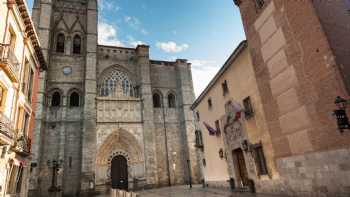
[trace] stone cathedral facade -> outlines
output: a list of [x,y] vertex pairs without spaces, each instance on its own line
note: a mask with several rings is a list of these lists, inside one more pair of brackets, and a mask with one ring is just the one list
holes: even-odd
[[[98,10],[96,0],[34,0],[33,18],[42,46],[44,54],[48,62],[48,71],[42,74],[37,108],[36,112],[37,116],[33,147],[32,170],[29,189],[31,196],[51,196],[50,192],[59,191],[62,196],[78,196],[86,192],[107,189],[111,187],[118,178],[130,189],[144,187],[153,187],[187,183],[190,174],[193,181],[198,181],[199,173],[194,145],[195,137],[193,114],[190,109],[194,96],[190,64],[185,60],[179,59],[173,62],[150,60],[149,55],[149,47],[141,44],[135,48],[126,48],[97,45],[97,37]],[[121,172],[124,168],[126,172]]]

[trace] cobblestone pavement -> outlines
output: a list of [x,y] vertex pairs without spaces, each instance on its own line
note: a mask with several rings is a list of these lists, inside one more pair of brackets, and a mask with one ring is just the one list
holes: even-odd
[[257,194],[243,193],[232,193],[226,190],[212,189],[204,189],[198,186],[196,186],[190,190],[188,186],[176,186],[178,187],[163,188],[159,189],[147,190],[139,192],[140,196],[141,197],[282,197],[284,196],[268,195]]

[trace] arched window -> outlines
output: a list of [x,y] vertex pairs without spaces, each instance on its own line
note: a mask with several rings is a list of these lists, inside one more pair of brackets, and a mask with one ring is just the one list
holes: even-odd
[[79,107],[80,105],[80,97],[78,93],[77,92],[73,92],[72,94],[71,92],[70,99],[70,103],[69,101],[70,107]]
[[59,33],[61,34],[58,34],[56,44],[56,52],[63,53],[64,53],[65,47],[65,35],[63,33]]
[[170,93],[169,95],[168,93],[168,107],[171,108],[175,108],[176,107],[176,103],[174,94]]
[[153,107],[156,108],[161,108],[162,104],[161,106],[161,98],[160,94],[156,93],[154,93],[153,96]]
[[73,54],[80,54],[81,52],[81,37],[79,35],[75,35],[73,41]]
[[51,105],[52,107],[56,107],[60,106],[61,102],[61,96],[59,92],[54,92],[52,96]]
[[135,89],[127,74],[118,70],[113,70],[110,72],[108,72],[107,76],[105,76],[98,86],[99,90],[99,95],[102,97],[117,97],[121,95],[126,96],[136,97],[135,90]]

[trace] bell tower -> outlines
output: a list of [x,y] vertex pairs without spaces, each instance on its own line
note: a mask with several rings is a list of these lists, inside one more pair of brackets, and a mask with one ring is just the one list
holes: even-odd
[[39,36],[46,59],[49,64],[47,72],[42,74],[37,106],[37,121],[33,147],[32,177],[30,183],[30,196],[51,196],[53,192],[58,192],[65,196],[75,196],[91,188],[94,184],[94,172],[96,137],[96,106],[95,102],[96,94],[96,69],[97,59],[96,55],[97,43],[97,0],[35,0],[33,10],[33,20]]

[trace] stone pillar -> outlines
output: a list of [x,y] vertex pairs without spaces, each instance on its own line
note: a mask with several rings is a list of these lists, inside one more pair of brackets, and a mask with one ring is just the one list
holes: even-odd
[[86,51],[85,83],[84,102],[84,120],[82,138],[82,165],[81,190],[84,194],[90,187],[90,182],[95,182],[95,166],[96,144],[96,79],[97,51],[97,22],[98,18],[97,1],[95,0],[89,0],[87,10],[87,16]]
[[[46,161],[40,161],[41,149],[41,137],[43,134],[45,129],[44,120],[46,116],[45,113],[45,100],[46,78],[46,71],[40,73],[39,80],[36,105],[35,114],[35,128],[33,132],[32,153],[32,163],[35,165],[31,174],[29,188],[29,196],[38,196],[39,184],[38,185],[39,175],[39,169],[46,166]],[[48,55],[50,45],[49,41],[50,33],[51,18],[52,8],[52,0],[34,0],[34,6],[32,11],[33,21],[40,40],[42,50],[46,60],[49,66],[49,53]]]
[[142,115],[143,119],[144,151],[145,160],[146,168],[147,185],[151,186],[158,183],[157,168],[156,147],[155,136],[154,115],[153,108],[152,91],[150,75],[149,50],[149,46],[139,45],[136,50],[138,58],[138,62],[137,63],[140,68],[140,73],[139,73],[141,84],[141,94],[143,101],[143,108]]
[[[185,180],[188,180],[189,176],[189,170],[191,171],[192,182],[198,183],[200,178],[200,173],[198,163],[198,158],[195,146],[195,131],[194,116],[191,107],[194,101],[195,97],[193,87],[191,68],[191,64],[187,63],[187,60],[178,59],[176,61],[177,83],[177,88],[179,93],[178,97],[180,106],[179,107],[179,112],[180,128],[182,132],[183,144],[184,149],[183,152],[184,154],[183,161],[185,172]],[[190,169],[188,166],[187,160],[190,160]]]

